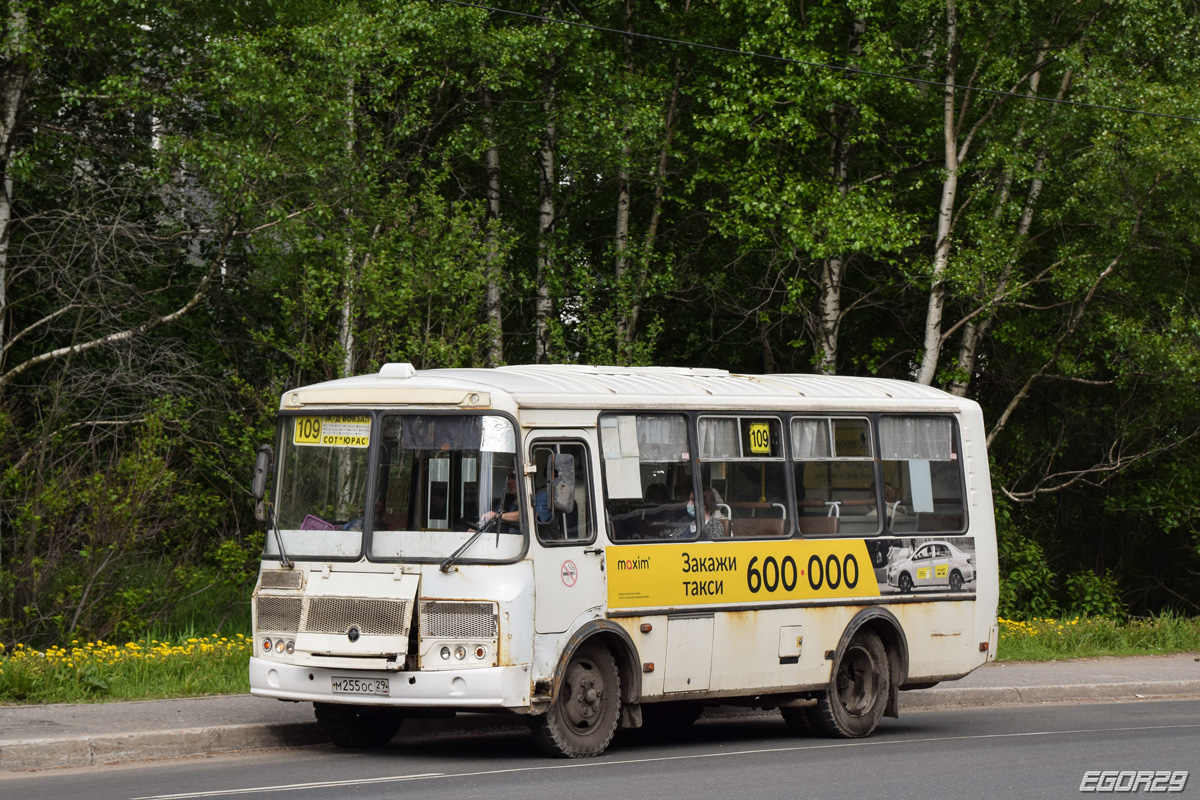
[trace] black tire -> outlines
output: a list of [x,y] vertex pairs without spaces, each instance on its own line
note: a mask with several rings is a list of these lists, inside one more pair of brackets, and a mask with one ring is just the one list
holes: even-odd
[[829,688],[818,696],[817,706],[808,717],[818,733],[829,738],[860,738],[870,735],[876,728],[883,715],[888,699],[890,674],[886,650],[877,634],[868,629],[859,629],[834,666]]
[[614,659],[608,649],[599,643],[589,642],[575,652],[568,663],[557,695],[546,714],[531,718],[531,727],[536,743],[543,752],[553,756],[573,758],[597,756],[604,752],[611,741],[619,721],[620,703],[620,680]]
[[700,703],[686,702],[660,702],[662,703],[642,704],[641,708],[643,721],[642,730],[654,733],[667,733],[683,730],[694,724],[703,712],[703,707]]
[[898,581],[899,592],[907,594],[913,591],[913,582],[911,576],[905,572],[900,574]]
[[353,749],[364,749],[382,747],[393,738],[403,722],[403,717],[396,710],[380,707],[314,703],[314,710],[319,729],[338,747]]
[[816,708],[812,706],[804,707],[783,707],[779,709],[783,719],[791,731],[795,734],[805,736],[810,736],[817,732],[817,728],[814,722],[813,717],[816,712]]
[[957,569],[951,572],[949,579],[949,586],[951,590],[956,592],[962,590],[964,583],[962,574]]

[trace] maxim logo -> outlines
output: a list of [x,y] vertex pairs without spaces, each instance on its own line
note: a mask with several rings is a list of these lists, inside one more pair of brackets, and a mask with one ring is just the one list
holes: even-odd
[[642,558],[617,560],[616,565],[618,571],[648,570],[650,567],[650,560],[647,556]]

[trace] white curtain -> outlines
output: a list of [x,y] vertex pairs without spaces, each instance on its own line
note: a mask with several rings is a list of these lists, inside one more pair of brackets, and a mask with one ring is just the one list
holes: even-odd
[[792,422],[792,438],[793,458],[800,459],[828,458],[832,456],[829,430],[829,423],[827,419],[814,419],[794,418]]
[[885,416],[880,419],[880,457],[884,460],[912,460],[951,461],[953,441],[952,421],[945,417],[909,417]]
[[641,462],[657,462],[680,461],[688,447],[686,418],[679,416],[637,416],[637,433],[639,456]]
[[698,428],[700,447],[700,458],[705,459],[724,459],[737,458],[741,455],[739,442],[738,423],[737,419],[712,418],[700,419]]

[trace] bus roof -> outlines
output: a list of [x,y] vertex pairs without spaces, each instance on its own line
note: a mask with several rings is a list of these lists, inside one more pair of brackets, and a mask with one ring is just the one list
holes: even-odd
[[377,373],[324,382],[284,392],[281,409],[320,405],[388,405],[397,404],[483,406],[494,405],[498,394],[507,395],[518,407],[537,408],[857,408],[910,406],[923,409],[959,410],[976,404],[923,384],[887,379],[801,374],[746,375],[715,369],[573,365],[533,365],[480,368],[417,370],[409,364],[387,364]]

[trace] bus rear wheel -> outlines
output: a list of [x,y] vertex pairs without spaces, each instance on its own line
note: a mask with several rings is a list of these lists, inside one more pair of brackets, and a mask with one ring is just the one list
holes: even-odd
[[596,641],[579,647],[568,663],[557,696],[547,713],[531,718],[532,731],[538,747],[549,755],[572,758],[597,756],[604,752],[614,735],[619,718],[620,704],[620,680],[614,659],[608,649]]
[[829,738],[860,738],[870,735],[876,728],[883,715],[888,697],[890,676],[886,650],[877,634],[868,629],[859,629],[835,665],[828,689],[818,697],[817,706],[804,715],[817,732]]
[[817,729],[813,719],[817,712],[815,707],[810,706],[806,707],[781,707],[779,712],[792,733],[803,736],[809,736],[815,733]]
[[382,747],[393,738],[403,722],[402,716],[396,710],[377,707],[314,703],[314,710],[319,729],[338,747],[354,749],[364,749]]

